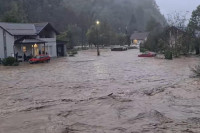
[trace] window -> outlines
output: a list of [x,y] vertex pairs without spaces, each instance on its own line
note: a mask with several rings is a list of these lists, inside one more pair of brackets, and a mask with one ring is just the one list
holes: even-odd
[[22,48],[23,52],[26,52],[27,51],[26,46],[23,46]]

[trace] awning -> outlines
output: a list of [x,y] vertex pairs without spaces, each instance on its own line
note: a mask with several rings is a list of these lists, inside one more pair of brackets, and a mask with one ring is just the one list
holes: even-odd
[[38,39],[19,39],[21,40],[17,40],[16,39],[15,44],[42,44],[47,43],[45,41]]

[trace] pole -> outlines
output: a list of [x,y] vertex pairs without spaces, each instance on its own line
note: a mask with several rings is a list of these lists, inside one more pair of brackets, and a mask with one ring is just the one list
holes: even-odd
[[97,30],[97,56],[100,56],[99,45],[99,41],[98,28]]
[[99,43],[99,38],[98,27],[100,23],[99,21],[96,21],[96,25],[97,37],[97,56],[100,56]]

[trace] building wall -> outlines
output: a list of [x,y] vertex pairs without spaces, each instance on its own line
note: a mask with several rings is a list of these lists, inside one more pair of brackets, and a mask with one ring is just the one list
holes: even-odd
[[8,33],[6,31],[6,38],[7,52],[7,57],[12,56],[14,57],[14,36],[12,36]]
[[[135,40],[131,40],[131,45],[139,45],[144,43],[145,41],[144,40],[140,40],[134,39]],[[137,44],[134,44],[134,41],[137,40]]]
[[51,57],[57,57],[57,53],[56,42],[56,38],[39,38],[39,39],[44,41],[47,42],[45,46],[46,46],[46,51],[49,55]]
[[3,30],[4,29],[0,28],[0,58],[4,58],[4,50],[3,37]]
[[[14,37],[7,32],[5,32],[6,37],[5,35],[6,42],[5,40],[6,44],[6,47],[7,57],[12,56],[14,56],[14,48],[13,50],[14,42]],[[5,58],[4,47],[4,32],[3,34],[4,31],[1,27],[0,29],[0,58]]]

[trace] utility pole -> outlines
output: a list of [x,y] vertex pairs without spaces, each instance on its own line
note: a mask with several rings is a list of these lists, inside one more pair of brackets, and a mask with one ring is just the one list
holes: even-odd
[[100,24],[100,21],[97,20],[96,22],[96,26],[97,36],[97,56],[100,56],[99,43],[99,37],[98,28]]

